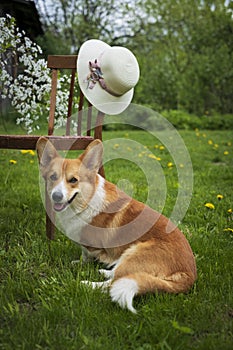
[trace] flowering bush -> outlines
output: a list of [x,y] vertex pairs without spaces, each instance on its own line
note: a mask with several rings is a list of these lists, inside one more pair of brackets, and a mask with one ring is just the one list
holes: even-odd
[[[51,87],[51,82],[50,71],[47,67],[47,62],[38,56],[42,53],[40,46],[33,42],[26,36],[24,31],[21,32],[16,26],[14,18],[8,15],[0,18],[0,53],[1,57],[0,66],[0,87],[2,94],[2,98],[9,98],[13,106],[19,115],[16,122],[18,124],[23,124],[26,128],[28,133],[32,133],[34,129],[39,129],[42,121],[48,116],[50,100],[49,96]],[[66,87],[69,77],[66,75],[58,78],[57,97],[57,103],[55,115],[55,128],[64,125],[64,117],[67,111],[68,91]],[[23,72],[15,76],[14,70],[10,69],[14,64],[16,69],[19,65],[23,67]]]

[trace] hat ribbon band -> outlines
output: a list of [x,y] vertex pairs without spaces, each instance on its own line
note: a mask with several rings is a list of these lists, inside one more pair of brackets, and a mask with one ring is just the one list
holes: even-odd
[[89,61],[89,66],[90,72],[87,77],[87,80],[88,84],[87,88],[92,89],[94,88],[96,83],[99,82],[100,86],[107,92],[112,95],[116,97],[119,97],[123,95],[117,94],[107,87],[107,86],[104,80],[103,73],[102,73],[100,65],[99,66],[98,62],[96,58],[94,62]]

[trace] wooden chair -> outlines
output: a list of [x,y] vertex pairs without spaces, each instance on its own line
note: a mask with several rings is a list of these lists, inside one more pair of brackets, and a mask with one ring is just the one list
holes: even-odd
[[[73,101],[77,62],[77,55],[52,55],[48,57],[47,65],[52,71],[51,91],[50,104],[50,108],[48,124],[48,134],[46,136],[54,145],[58,150],[84,150],[93,139],[98,139],[102,140],[102,127],[104,115],[103,113],[98,111],[95,122],[95,125],[92,129],[92,105],[87,101],[88,110],[87,113],[87,119],[85,129],[85,133],[82,133],[83,127],[82,122],[84,103],[84,96],[82,92],[80,92],[79,99],[79,103],[77,117],[77,136],[70,136],[72,110],[73,108]],[[68,107],[67,112],[66,131],[65,136],[54,136],[54,122],[56,103],[57,81],[59,69],[67,69],[71,70],[71,78],[70,83],[69,98],[67,102]],[[5,149],[35,149],[37,141],[40,136],[36,135],[0,135],[0,148]],[[54,221],[54,213],[52,209],[51,202],[46,192],[45,196],[46,216],[46,234],[49,239],[53,239],[55,230]],[[104,170],[102,166],[99,172],[104,177]]]

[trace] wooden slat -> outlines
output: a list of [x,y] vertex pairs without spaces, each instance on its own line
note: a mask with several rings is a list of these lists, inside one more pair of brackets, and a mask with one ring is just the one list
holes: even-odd
[[98,111],[94,133],[94,138],[96,139],[100,139],[102,142],[102,128],[104,117],[104,113],[103,113],[99,111]]
[[[99,111],[98,112],[96,120],[96,123],[94,131],[94,139],[100,139],[102,142],[102,127],[104,119],[104,113],[103,113]],[[103,165],[102,164],[99,170],[99,174],[104,177],[105,177],[105,173]]]
[[[32,150],[36,148],[36,144],[40,136],[32,135],[0,135],[0,149],[32,149]],[[93,137],[81,136],[56,136],[46,136],[54,145],[56,149],[61,150],[84,150],[93,139]]]
[[48,68],[61,69],[76,69],[77,67],[77,55],[49,55],[48,58],[47,66]]
[[70,135],[71,117],[72,113],[73,101],[74,88],[75,80],[75,75],[76,71],[77,70],[73,69],[72,70],[70,85],[69,95],[68,104],[68,110],[66,126],[66,135]]
[[56,105],[56,101],[57,83],[57,76],[58,74],[57,69],[53,69],[52,74],[52,80],[51,84],[52,84],[51,88],[50,101],[50,107],[48,125],[48,135],[52,135],[54,130],[54,122]]
[[78,110],[78,120],[77,131],[77,135],[80,136],[82,131],[82,113],[83,109],[84,97],[83,93],[80,89],[79,103]]
[[92,114],[92,105],[88,100],[88,108],[87,123],[87,131],[86,135],[89,136],[91,135],[91,130]]
[[56,136],[54,137],[49,138],[51,142],[52,142],[57,150],[84,150],[88,146],[91,141],[93,141],[93,137],[79,136],[80,137],[74,136],[76,137],[68,136],[67,136],[62,139]]

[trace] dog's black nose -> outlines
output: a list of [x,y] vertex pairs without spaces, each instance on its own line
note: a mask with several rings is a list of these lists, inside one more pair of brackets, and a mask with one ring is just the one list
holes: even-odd
[[59,203],[57,202],[61,202],[63,198],[63,194],[60,192],[57,191],[53,193],[52,196],[53,201]]

